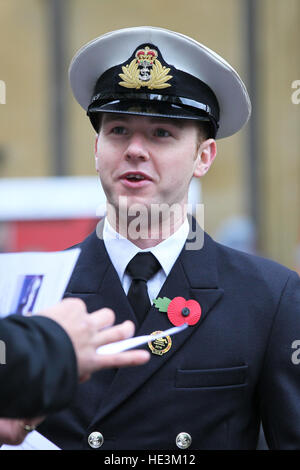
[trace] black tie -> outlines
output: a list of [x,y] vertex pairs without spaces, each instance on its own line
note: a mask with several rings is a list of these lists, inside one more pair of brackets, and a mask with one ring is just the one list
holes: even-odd
[[134,311],[139,324],[141,324],[151,306],[147,289],[147,281],[160,269],[161,265],[151,252],[147,252],[145,253],[137,253],[128,264],[126,270],[132,278],[132,282],[127,295],[129,301]]

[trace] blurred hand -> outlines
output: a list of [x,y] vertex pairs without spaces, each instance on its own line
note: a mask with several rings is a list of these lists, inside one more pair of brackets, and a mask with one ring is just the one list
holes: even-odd
[[[87,313],[86,307],[83,301],[79,299],[71,298],[73,299],[65,299],[53,307],[39,313],[38,315],[47,317],[57,322],[66,332],[72,341],[77,359],[78,373],[80,382],[87,380],[93,372],[105,368],[113,368],[142,365],[150,359],[150,352],[142,350],[135,350],[104,356],[96,354],[97,347],[113,342],[133,337],[135,328],[133,322],[127,321],[119,325],[113,326],[115,320],[115,316],[112,310],[105,308],[90,314]],[[0,443],[4,443],[12,445],[17,445],[21,443],[28,434],[28,430],[24,429],[25,424],[30,426],[37,426],[45,418],[23,419],[12,419],[0,418]]]
[[121,324],[114,326],[115,316],[114,312],[110,309],[104,308],[90,314],[87,313],[86,306],[82,300],[73,298],[65,299],[55,306],[39,313],[39,315],[48,317],[60,324],[65,330],[72,341],[77,359],[79,378],[80,382],[87,380],[93,372],[105,368],[115,368],[142,365],[150,359],[150,352],[143,350],[133,350],[105,356],[101,356],[96,353],[96,349],[102,345],[132,337],[135,329],[134,323],[128,320]]
[[25,438],[29,433],[24,428],[25,424],[33,426],[37,426],[45,418],[23,419],[12,419],[0,418],[0,443],[2,444],[17,445],[22,443]]

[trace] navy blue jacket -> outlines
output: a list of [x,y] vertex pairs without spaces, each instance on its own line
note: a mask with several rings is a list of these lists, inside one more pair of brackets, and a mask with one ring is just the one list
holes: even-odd
[[[117,370],[108,370],[95,373],[90,381],[79,386],[78,393],[70,408],[50,417],[40,427],[41,432],[61,447],[67,449],[89,449],[88,437],[91,432],[100,431],[104,437],[103,450],[127,449],[177,449],[175,440],[178,433],[187,432],[193,437],[190,449],[256,449],[260,422],[262,420],[268,445],[273,449],[300,449],[300,366],[292,362],[292,343],[300,337],[300,282],[297,274],[274,262],[240,252],[218,244],[206,234],[203,248],[196,251],[183,249],[160,292],[159,297],[194,299],[202,306],[202,316],[198,323],[172,338],[172,348],[162,356],[152,355],[150,362],[142,366]],[[118,323],[126,319],[136,320],[117,275],[102,242],[93,232],[80,246],[82,251],[65,296],[82,297],[90,312],[101,307],[110,307],[115,311]],[[166,314],[152,306],[146,318],[135,334],[140,335],[166,329],[172,326]]]

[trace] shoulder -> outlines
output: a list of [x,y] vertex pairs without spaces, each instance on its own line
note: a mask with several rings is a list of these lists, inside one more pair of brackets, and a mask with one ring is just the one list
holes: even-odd
[[82,240],[80,242],[66,248],[66,250],[70,250],[76,248],[85,249],[90,247],[94,247],[97,243],[98,245],[100,240],[99,237],[97,235],[97,231],[95,230],[88,235]]
[[249,285],[257,285],[265,287],[268,286],[272,289],[282,289],[289,279],[299,280],[298,274],[285,266],[277,262],[258,255],[250,254],[231,248],[214,241],[211,237],[208,236],[208,243],[213,244],[216,254],[216,258],[217,267],[220,279],[224,280],[227,278],[235,278],[239,284],[244,283],[249,283]]

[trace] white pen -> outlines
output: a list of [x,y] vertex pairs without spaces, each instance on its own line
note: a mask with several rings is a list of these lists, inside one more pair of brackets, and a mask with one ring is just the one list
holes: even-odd
[[183,325],[177,327],[173,327],[160,333],[153,335],[146,335],[135,337],[101,346],[97,349],[97,353],[101,355],[105,355],[117,353],[125,351],[142,345],[150,341],[154,341],[156,339],[167,336],[176,334],[182,331],[188,327],[188,323],[184,323]]

